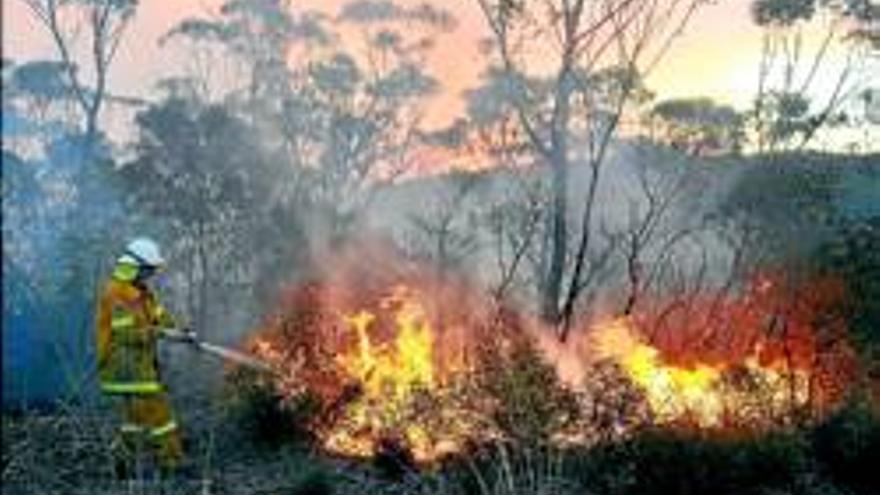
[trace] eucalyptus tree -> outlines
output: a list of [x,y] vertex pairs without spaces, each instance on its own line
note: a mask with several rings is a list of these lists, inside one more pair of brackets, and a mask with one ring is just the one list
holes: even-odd
[[[873,82],[880,59],[880,35],[877,27],[880,20],[880,6],[869,0],[752,0],[752,21],[762,29],[762,50],[759,64],[758,85],[752,117],[757,152],[801,150],[811,143],[821,130],[836,125],[845,125],[849,119],[844,110],[846,103],[857,98]],[[823,30],[818,46],[811,48],[806,35],[811,30]]]
[[[33,60],[14,64],[4,61],[3,82],[3,271],[13,276],[4,281],[4,327],[4,340],[33,359],[21,361],[21,368],[14,371],[28,387],[16,387],[15,394],[26,400],[53,398],[65,394],[81,392],[90,375],[93,298],[105,265],[128,232],[119,223],[122,213],[121,195],[114,173],[114,163],[109,144],[100,133],[85,136],[69,68],[63,61]],[[62,363],[45,374],[48,363]]]
[[24,156],[33,156],[42,153],[51,140],[59,134],[75,132],[78,120],[70,114],[69,85],[67,81],[67,74],[63,64],[57,61],[35,60],[17,64],[7,63],[4,68],[3,87],[3,149]]
[[[596,241],[595,203],[601,174],[611,143],[634,106],[638,106],[649,95],[641,81],[656,67],[671,44],[703,2],[699,0],[638,2],[627,0],[596,2],[581,0],[557,0],[538,2],[507,0],[477,0],[491,33],[488,45],[507,95],[498,107],[516,121],[523,144],[532,160],[549,168],[551,179],[551,202],[546,231],[547,254],[540,287],[541,312],[546,320],[559,324],[561,340],[567,337],[579,296],[591,287],[589,272],[602,269],[594,264],[608,248]],[[591,169],[587,194],[574,205],[569,196],[569,174],[573,163],[586,163]],[[573,221],[573,216],[580,214],[580,221]]]
[[99,130],[99,119],[108,97],[109,73],[125,35],[137,10],[138,0],[20,0],[25,3],[39,23],[43,26],[50,37],[58,56],[60,65],[66,72],[66,84],[79,111],[81,120],[81,131],[86,137],[85,142],[90,145],[96,143]]
[[659,136],[659,140],[677,149],[696,155],[711,153],[736,153],[742,150],[745,136],[743,115],[730,106],[719,104],[708,98],[671,98],[657,103],[651,108],[652,129],[655,120],[661,124],[663,136]]
[[208,329],[228,315],[225,310],[237,307],[246,308],[248,301],[242,297],[254,288],[256,265],[263,256],[256,233],[270,218],[272,204],[266,201],[271,184],[277,175],[274,158],[264,150],[257,131],[245,121],[221,105],[169,98],[148,107],[136,116],[139,133],[133,160],[120,166],[119,175],[125,184],[130,208],[145,213],[158,222],[160,237],[168,239],[167,244],[184,280],[177,286],[182,288],[193,322]]
[[410,165],[411,152],[418,139],[424,101],[439,87],[437,81],[426,72],[425,63],[433,35],[451,29],[455,22],[447,12],[427,4],[404,7],[388,1],[360,1],[345,3],[335,16],[323,11],[298,11],[286,0],[263,0],[252,2],[234,0],[224,3],[216,17],[185,20],[168,33],[167,40],[180,39],[192,45],[218,47],[235,61],[227,101],[260,130],[267,146],[284,151],[293,173],[277,183],[272,195],[281,201],[308,206],[310,211],[325,217],[332,233],[345,233],[372,195],[372,187],[377,181],[390,180]]
[[[43,154],[24,158],[7,149],[3,149],[3,190],[2,194],[3,226],[3,305],[4,371],[4,388],[7,384],[6,376],[14,377],[10,394],[23,401],[44,400],[75,394],[78,398],[92,374],[91,346],[94,296],[106,263],[130,231],[119,225],[122,214],[120,192],[106,146],[86,145],[83,136],[52,132],[51,139],[41,136],[36,137],[46,142]],[[43,132],[38,124],[25,122],[17,124],[18,132],[31,134]],[[12,368],[5,367],[8,357]]]

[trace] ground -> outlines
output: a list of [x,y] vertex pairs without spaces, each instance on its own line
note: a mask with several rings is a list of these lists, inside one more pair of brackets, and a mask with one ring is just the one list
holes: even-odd
[[880,493],[880,477],[875,462],[880,456],[880,412],[867,401],[855,402],[816,424],[784,429],[756,436],[740,435],[717,438],[702,430],[678,431],[653,426],[632,437],[589,448],[542,450],[525,440],[517,446],[510,442],[490,444],[445,465],[419,469],[394,462],[398,459],[387,456],[365,461],[333,458],[302,441],[267,445],[251,436],[221,398],[177,404],[186,440],[188,463],[182,476],[158,483],[146,468],[144,476],[121,482],[114,479],[108,449],[115,418],[105,404],[75,405],[61,403],[39,410],[4,412],[2,422],[2,481],[4,494],[25,495],[212,495],[216,494],[277,495],[659,495],[873,495]]

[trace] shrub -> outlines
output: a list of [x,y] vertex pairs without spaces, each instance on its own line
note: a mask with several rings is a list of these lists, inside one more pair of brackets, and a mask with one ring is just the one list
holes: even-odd
[[798,486],[798,481],[809,473],[809,444],[803,435],[792,433],[780,433],[760,437],[735,439],[711,437],[701,433],[655,429],[642,431],[630,439],[572,452],[572,475],[578,477],[587,488],[596,493],[619,495],[701,494],[728,495],[756,494],[768,490],[788,490]]
[[298,484],[289,492],[289,495],[332,495],[334,492],[334,485],[332,481],[332,477],[326,470],[313,468],[303,475]]
[[542,445],[554,435],[574,425],[578,421],[579,407],[576,395],[561,382],[554,368],[544,360],[530,339],[522,337],[504,342],[501,349],[494,348],[482,358],[480,374],[480,390],[494,402],[492,422],[505,437],[523,445]]
[[256,373],[246,370],[236,370],[229,378],[228,382],[232,404],[231,411],[233,417],[240,427],[245,432],[257,443],[272,448],[299,441],[312,441],[312,436],[308,427],[322,410],[319,399],[307,394],[293,399],[281,396],[272,385]]
[[880,417],[867,400],[861,399],[853,399],[844,407],[815,428],[812,435],[813,447],[816,458],[822,470],[838,485],[846,487],[858,493],[873,494],[880,490],[880,470],[877,463],[880,458]]

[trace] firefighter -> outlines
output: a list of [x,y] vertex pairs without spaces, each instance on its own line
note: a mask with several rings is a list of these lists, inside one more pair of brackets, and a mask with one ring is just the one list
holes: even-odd
[[118,258],[110,278],[99,297],[96,317],[98,371],[102,393],[112,398],[122,419],[113,442],[116,473],[121,477],[129,476],[141,448],[151,448],[161,472],[168,474],[175,472],[180,466],[183,454],[179,432],[160,373],[157,358],[157,343],[159,338],[166,337],[182,341],[195,341],[195,335],[190,332],[174,332],[175,320],[159,302],[146,282],[157,272],[164,268],[165,261],[156,242],[147,238],[138,238],[129,243],[124,253]]

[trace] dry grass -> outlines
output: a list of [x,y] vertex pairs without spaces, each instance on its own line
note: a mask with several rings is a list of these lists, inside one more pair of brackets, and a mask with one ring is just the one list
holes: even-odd
[[386,494],[443,493],[435,490],[443,483],[412,470],[395,479],[386,478],[369,463],[329,459],[313,452],[306,445],[290,445],[272,449],[252,442],[225,411],[223,402],[190,396],[185,407],[178,407],[183,427],[187,461],[185,473],[172,479],[160,480],[149,459],[145,459],[132,479],[120,481],[114,477],[110,445],[116,420],[112,410],[104,405],[73,405],[60,403],[49,411],[30,410],[4,413],[2,424],[2,481],[4,494],[27,495],[185,495],[244,494],[248,495],[345,494],[382,493]]
[[500,445],[479,453],[481,460],[472,462],[454,475],[439,469],[417,469],[404,465],[392,475],[374,463],[329,459],[300,446],[271,450],[251,443],[222,412],[202,410],[195,421],[193,407],[187,408],[186,444],[189,462],[187,476],[159,481],[148,461],[142,465],[138,476],[124,481],[115,480],[109,449],[115,419],[111,411],[102,408],[69,406],[48,412],[32,411],[3,415],[3,492],[18,495],[157,495],[203,495],[226,494],[271,495],[373,494],[402,495],[463,494],[462,474],[475,481],[479,495],[513,495],[537,493],[565,495],[573,492],[560,475],[558,460],[548,456],[515,454]]

